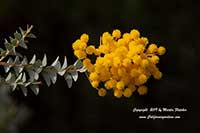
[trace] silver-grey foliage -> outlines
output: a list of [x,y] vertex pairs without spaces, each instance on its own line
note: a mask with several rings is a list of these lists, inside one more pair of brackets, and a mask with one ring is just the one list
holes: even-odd
[[39,86],[43,83],[41,82],[45,82],[47,86],[50,86],[51,84],[55,84],[57,80],[57,76],[63,76],[67,83],[69,88],[71,87],[73,82],[77,81],[78,77],[78,72],[85,72],[86,68],[82,65],[82,61],[78,60],[72,65],[68,66],[67,62],[67,58],[65,56],[63,63],[61,63],[58,56],[55,60],[51,65],[48,65],[47,58],[45,54],[43,58],[44,59],[37,59],[35,53],[33,56],[31,60],[29,61],[27,57],[22,54],[17,52],[16,49],[18,47],[25,48],[23,49],[28,49],[27,42],[27,38],[36,38],[36,36],[35,35],[31,33],[31,28],[32,30],[33,26],[27,26],[27,27],[26,31],[19,27],[19,31],[14,32],[14,37],[10,37],[9,40],[5,39],[5,48],[0,48],[0,65],[4,67],[4,73],[0,73],[1,77],[3,77],[1,81],[0,79],[0,84],[6,86],[14,91],[16,89],[21,89],[24,95],[27,96],[27,89],[29,88],[37,95],[39,92]]

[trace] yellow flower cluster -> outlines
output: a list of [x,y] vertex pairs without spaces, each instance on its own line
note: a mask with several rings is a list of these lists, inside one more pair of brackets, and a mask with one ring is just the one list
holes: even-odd
[[[128,98],[132,96],[133,92],[137,91],[141,96],[147,93],[148,88],[144,85],[150,77],[152,75],[155,79],[159,79],[162,77],[162,73],[159,70],[156,65],[159,61],[159,55],[165,54],[166,50],[163,46],[157,47],[157,44],[149,44],[147,37],[140,37],[140,32],[134,28],[130,33],[121,34],[120,30],[116,29],[111,34],[106,32],[102,34],[100,44],[98,48],[92,45],[87,45],[89,38],[88,34],[82,34],[80,38],[73,43],[73,47],[75,56],[79,59],[83,61],[83,65],[87,68],[89,81],[90,81],[92,86],[98,90],[99,96],[105,96],[108,90],[112,90],[115,97],[120,98],[123,96]],[[88,55],[94,55],[96,58],[93,64],[91,60]]]

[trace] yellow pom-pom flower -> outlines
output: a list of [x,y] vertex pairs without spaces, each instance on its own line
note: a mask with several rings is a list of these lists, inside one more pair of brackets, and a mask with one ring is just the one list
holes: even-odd
[[95,47],[92,45],[88,46],[86,49],[86,53],[89,55],[93,55],[91,54],[95,53]]
[[86,53],[84,51],[80,50],[76,50],[75,49],[74,54],[78,59],[83,59],[87,57]]
[[84,33],[84,34],[81,35],[80,40],[86,43],[88,42],[89,38],[89,36],[88,35]]
[[97,81],[92,81],[91,83],[92,87],[97,88],[99,86],[99,82]]
[[114,92],[114,96],[118,98],[121,98],[123,94],[123,91],[121,90],[115,89]]
[[162,46],[158,48],[158,54],[160,55],[164,55],[166,51],[166,49]]
[[155,53],[157,50],[157,45],[155,44],[150,44],[147,50],[149,53]]
[[132,90],[130,88],[126,88],[123,93],[124,96],[128,98],[132,96]]
[[100,88],[98,91],[98,95],[102,97],[104,97],[106,94],[107,93],[105,89],[104,88]]
[[115,30],[113,30],[112,35],[113,37],[118,39],[119,38],[121,37],[121,31],[117,29]]
[[118,83],[117,81],[116,88],[120,90],[124,89],[125,86],[123,81],[119,81]]
[[107,92],[113,90],[113,95],[118,98],[124,97],[128,98],[132,96],[134,92],[138,92],[141,96],[147,93],[147,88],[145,85],[149,78],[153,77],[156,79],[162,79],[162,72],[160,72],[156,65],[159,63],[159,56],[166,53],[165,47],[161,46],[158,47],[157,45],[153,43],[149,44],[149,41],[147,37],[143,37],[138,30],[134,29],[129,32],[122,34],[120,30],[116,29],[111,32],[113,33],[104,32],[100,38],[100,44],[96,49],[94,45],[87,45],[89,38],[88,34],[82,34],[80,38],[75,41],[72,45],[74,52],[75,56],[79,59],[83,61],[83,65],[87,68],[87,72],[88,78],[91,83],[92,87],[96,88],[99,96],[105,96]]
[[140,95],[145,95],[147,93],[148,89],[146,86],[140,86],[137,90]]

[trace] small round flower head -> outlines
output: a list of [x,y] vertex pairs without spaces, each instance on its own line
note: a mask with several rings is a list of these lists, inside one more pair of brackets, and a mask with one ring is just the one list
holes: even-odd
[[98,95],[102,97],[104,97],[106,94],[107,93],[105,89],[104,88],[100,88],[98,91]]
[[125,67],[127,67],[131,65],[132,63],[130,58],[125,58],[123,61],[122,65]]
[[148,48],[148,52],[151,53],[155,53],[157,50],[157,45],[155,44],[150,44]]
[[106,81],[104,85],[106,89],[109,89],[107,90],[114,88],[116,85],[117,81],[112,79],[111,79],[107,81]]
[[159,57],[155,55],[150,58],[150,59],[153,64],[157,64],[159,61]]
[[89,38],[89,36],[88,35],[84,33],[84,34],[81,35],[80,40],[86,43],[88,42]]
[[79,59],[83,59],[87,57],[85,56],[87,56],[85,52],[80,50],[76,50],[75,52],[74,50],[74,55]]
[[93,88],[97,88],[99,86],[99,82],[97,81],[92,81],[91,84]]
[[147,59],[143,59],[141,62],[141,66],[144,68],[145,68],[149,65],[149,61]]
[[138,65],[139,63],[140,65],[141,59],[142,61],[141,57],[142,56],[136,55],[133,57],[133,62]]
[[130,88],[126,88],[123,93],[124,96],[128,98],[132,96],[132,90]]
[[98,74],[96,72],[92,72],[91,74],[90,72],[89,79],[93,81],[98,79]]
[[149,78],[153,76],[156,79],[161,79],[162,75],[157,66],[159,62],[159,56],[165,54],[166,50],[163,46],[158,47],[155,43],[149,44],[148,38],[141,36],[139,31],[135,29],[131,30],[130,33],[124,33],[122,34],[120,30],[117,29],[113,31],[111,35],[109,32],[104,32],[100,38],[100,45],[96,48],[92,45],[88,45],[89,36],[86,34],[81,35],[80,39],[77,39],[72,45],[75,55],[78,59],[83,61],[83,65],[87,68],[88,77],[91,83],[91,86],[97,89],[99,96],[105,96],[107,91],[113,90],[113,95],[118,98],[124,97],[128,98],[132,96],[133,93],[137,90],[140,95],[143,95],[147,93],[147,88],[145,85]]
[[162,46],[161,45],[158,49],[158,54],[160,55],[164,55],[166,51],[166,49]]
[[141,76],[140,74],[136,81],[137,86],[138,85],[141,85],[147,82],[147,76],[145,74],[141,74]]
[[92,45],[88,46],[86,49],[86,53],[89,55],[93,55],[91,54],[95,53],[95,47]]
[[161,79],[162,77],[162,72],[158,71],[157,70],[153,76],[155,79]]
[[115,30],[113,30],[112,35],[113,37],[118,39],[119,38],[121,37],[121,31],[117,29]]
[[140,86],[137,90],[140,96],[141,95],[145,95],[146,94],[148,90],[146,86]]
[[133,77],[137,77],[139,75],[139,71],[136,69],[132,69],[130,73],[131,76]]
[[134,29],[132,30],[131,30],[130,34],[131,38],[135,39],[135,40],[139,38],[140,36],[140,32],[138,30]]
[[116,88],[120,90],[124,89],[125,86],[123,81],[119,81],[118,83],[117,81]]
[[118,98],[121,98],[123,94],[122,90],[115,89],[114,92],[114,96]]
[[86,66],[92,65],[91,64],[91,60],[89,58],[85,58],[83,61],[83,65]]

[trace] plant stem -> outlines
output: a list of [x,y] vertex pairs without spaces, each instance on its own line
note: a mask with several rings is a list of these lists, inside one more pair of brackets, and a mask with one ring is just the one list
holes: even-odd
[[[17,40],[17,42],[15,46],[12,48],[18,47],[21,41],[25,41],[24,40],[26,37],[31,31],[33,27],[33,26],[32,24],[29,28],[27,25],[27,29],[22,36],[20,40]],[[10,54],[11,50],[9,51],[7,50],[6,54],[0,58],[0,62]]]

